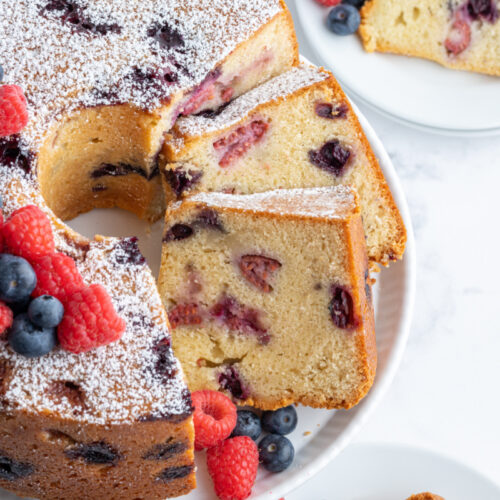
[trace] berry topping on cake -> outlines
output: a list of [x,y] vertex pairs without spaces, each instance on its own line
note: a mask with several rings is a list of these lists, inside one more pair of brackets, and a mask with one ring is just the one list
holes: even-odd
[[350,151],[342,145],[337,139],[326,142],[319,150],[311,150],[308,154],[310,162],[322,169],[337,176],[341,176],[345,173],[345,168],[351,156]]
[[61,346],[68,351],[78,354],[98,347],[107,345],[120,339],[125,329],[125,321],[117,315],[110,298],[104,287],[98,284],[93,284],[71,295],[65,302],[65,315],[58,329],[58,336]]
[[11,348],[17,353],[30,358],[42,356],[49,353],[56,346],[56,332],[54,328],[43,328],[33,324],[25,312],[15,317],[13,324],[8,333],[8,341]]
[[56,253],[42,257],[33,262],[33,267],[36,273],[37,279],[37,285],[33,292],[33,297],[38,297],[44,295],[51,295],[64,303],[67,297],[84,288],[85,285],[82,277],[76,267],[74,260],[65,254],[59,253]]
[[28,124],[28,115],[26,99],[22,90],[18,85],[2,85],[0,88],[0,137],[4,137],[19,133]]
[[13,313],[12,309],[2,302],[0,302],[0,337],[4,336],[7,330],[12,326],[13,318]]
[[252,439],[246,436],[239,436],[225,440],[217,446],[212,448],[207,451],[207,462],[208,470],[214,484],[215,491],[218,497],[222,500],[244,500],[249,497],[256,478],[259,461],[259,457],[257,446]]
[[271,292],[274,288],[270,285],[270,281],[274,279],[275,272],[281,267],[281,263],[274,259],[260,255],[245,255],[240,258],[239,267],[244,277],[257,288],[263,292],[267,293]]
[[43,328],[54,328],[58,326],[62,320],[64,313],[64,307],[58,299],[49,295],[42,295],[42,296],[35,298],[30,304],[28,308],[28,315],[31,321],[37,326]]
[[243,382],[240,375],[236,369],[233,365],[228,365],[223,372],[220,373],[218,377],[218,381],[221,389],[227,391],[231,394],[234,399],[242,401],[246,400],[249,396],[250,392],[247,386]]
[[164,175],[166,180],[178,198],[182,196],[184,192],[188,190],[198,183],[203,174],[201,171],[190,169],[186,170],[182,167],[178,167],[172,170],[168,170],[164,171]]
[[163,240],[165,242],[176,241],[185,239],[193,235],[193,229],[191,226],[184,224],[175,224],[167,231]]
[[174,329],[182,325],[197,325],[202,323],[203,318],[201,309],[199,305],[194,303],[190,303],[186,304],[178,304],[168,311],[168,316],[171,327]]
[[279,409],[275,411],[265,411],[262,415],[262,426],[265,431],[276,434],[286,435],[292,432],[296,428],[298,419],[297,417],[297,413],[294,406],[290,406]]
[[46,255],[51,254],[55,251],[54,239],[50,222],[45,213],[39,208],[33,205],[29,205],[16,210],[6,222],[3,227],[3,232],[4,244],[8,252],[25,258],[31,262],[36,259]]
[[104,442],[96,442],[92,443],[80,443],[63,451],[68,458],[75,459],[83,459],[88,465],[105,465],[103,464],[111,465],[115,465],[119,460],[121,458],[118,452],[110,445]]
[[222,155],[218,164],[222,167],[228,167],[234,163],[249,150],[251,146],[261,141],[269,126],[269,124],[261,120],[254,120],[249,124],[238,128],[227,136],[215,141],[213,144],[214,149]]
[[315,106],[315,112],[318,116],[323,118],[330,119],[345,118],[348,112],[348,108],[346,104],[341,104],[334,108],[334,104],[323,102],[318,102]]
[[327,17],[327,27],[333,32],[338,35],[342,35],[343,36],[355,33],[359,28],[361,20],[360,14],[357,8],[352,5],[346,4],[340,4],[333,8],[329,13]]
[[0,479],[11,481],[15,481],[22,478],[30,475],[34,472],[34,468],[31,464],[27,463],[20,462],[12,459],[4,455],[2,451],[0,451]]
[[9,304],[24,302],[28,300],[36,285],[37,279],[35,272],[30,264],[23,258],[7,254],[0,254],[0,300]]
[[288,468],[294,460],[294,447],[288,438],[278,434],[269,434],[260,441],[258,446],[259,454],[259,460],[265,469],[271,472],[280,472]]
[[271,340],[266,328],[262,325],[260,317],[261,313],[256,309],[247,306],[238,302],[235,298],[226,295],[221,298],[219,302],[212,307],[210,311],[211,315],[229,328],[230,330],[257,336],[258,340],[261,344],[266,344]]
[[199,450],[212,447],[229,437],[235,426],[237,418],[236,407],[226,395],[216,391],[203,390],[192,392],[192,399],[195,410],[194,411],[193,418],[195,429],[195,448]]
[[259,437],[261,435],[262,429],[260,418],[254,412],[247,410],[237,410],[237,422],[235,427],[230,437],[243,436],[247,436],[256,441]]
[[349,292],[344,288],[340,286],[332,286],[332,293],[333,297],[329,305],[329,310],[333,323],[338,327],[344,329],[350,329],[356,327],[357,322],[354,316],[353,305],[353,301]]

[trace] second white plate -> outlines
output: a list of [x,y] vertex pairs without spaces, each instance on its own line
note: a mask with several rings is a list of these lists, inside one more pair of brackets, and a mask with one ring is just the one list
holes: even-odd
[[335,35],[326,28],[325,19],[330,9],[322,7],[314,0],[295,0],[295,19],[301,27],[303,36],[324,65],[333,71],[348,93],[396,120],[431,131],[448,134],[468,136],[500,134],[500,77],[496,77],[448,69],[430,61],[391,54],[367,53],[356,35],[343,37]]

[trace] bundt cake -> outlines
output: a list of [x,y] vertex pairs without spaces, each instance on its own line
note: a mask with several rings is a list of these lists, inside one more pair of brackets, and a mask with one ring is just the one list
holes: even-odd
[[347,186],[272,191],[249,195],[215,193],[199,193],[171,205],[167,210],[159,288],[167,309],[172,329],[174,351],[181,362],[191,390],[208,389],[227,391],[238,403],[251,405],[264,409],[274,409],[293,403],[325,408],[348,408],[356,404],[367,392],[373,381],[376,363],[374,324],[365,240],[356,193]]
[[362,16],[360,33],[365,49],[369,51],[391,52],[430,59],[450,68],[467,70],[500,76],[500,24],[499,20],[500,0],[428,0],[423,2],[418,0],[368,0],[361,12]]
[[425,493],[421,493],[415,494],[410,496],[407,500],[445,500],[444,498],[438,495],[428,492],[423,492]]
[[307,64],[303,64],[265,83],[214,112],[208,112],[179,119],[173,128],[171,140],[165,142],[164,154],[167,198],[172,199],[200,191],[218,191],[243,194],[266,191],[270,189],[327,186],[341,183],[353,185],[359,193],[361,209],[367,240],[369,260],[384,264],[402,257],[406,240],[406,233],[402,220],[380,168],[355,115],[345,95],[331,73]]
[[35,204],[49,216],[55,238],[56,250],[74,258],[85,282],[103,285],[127,327],[120,341],[82,354],[72,354],[59,348],[40,358],[27,358],[13,352],[5,341],[0,339],[0,486],[23,496],[56,499],[90,499],[163,498],[184,494],[194,487],[192,405],[180,365],[172,353],[168,321],[151,274],[133,239],[97,238],[89,242],[60,222],[95,207],[119,206],[151,221],[161,216],[164,204],[158,174],[158,157],[165,135],[177,117],[218,107],[297,63],[297,45],[290,16],[282,0],[195,0],[0,0],[0,57],[4,85],[19,85],[26,95],[29,124],[19,133],[0,138],[0,190],[5,218],[24,205]]

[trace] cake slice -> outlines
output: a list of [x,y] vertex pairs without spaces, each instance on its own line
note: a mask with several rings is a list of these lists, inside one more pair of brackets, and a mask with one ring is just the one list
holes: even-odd
[[271,410],[293,403],[325,408],[348,408],[356,404],[368,391],[373,381],[376,363],[374,324],[365,240],[356,193],[347,186],[333,187],[274,191],[249,195],[237,195],[218,193],[200,193],[172,205],[167,211],[159,286],[173,331],[174,352],[181,362],[191,390],[209,389],[225,391],[239,403]]
[[362,9],[362,19],[360,33],[366,51],[390,52],[430,59],[450,68],[467,70],[500,76],[500,25],[499,21],[500,2],[496,0],[428,0],[423,2],[419,0],[369,0]]
[[401,257],[404,251],[406,234],[402,220],[381,170],[356,117],[340,86],[329,72],[304,64],[269,81],[215,112],[179,119],[173,130],[171,140],[166,141],[164,153],[167,199],[174,199],[190,193],[204,191],[216,191],[246,194],[274,189],[328,186],[343,184],[353,185],[358,190],[370,261],[386,264]]

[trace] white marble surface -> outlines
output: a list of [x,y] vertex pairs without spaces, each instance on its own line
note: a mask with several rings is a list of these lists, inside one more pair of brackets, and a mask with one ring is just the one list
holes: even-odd
[[[474,468],[500,484],[500,323],[497,314],[500,309],[499,264],[500,235],[496,215],[500,214],[500,137],[477,139],[454,138],[424,133],[388,120],[365,106],[357,103],[382,140],[401,178],[411,210],[416,237],[418,268],[415,315],[407,350],[396,378],[384,399],[356,441],[406,444],[427,448],[452,457]],[[300,51],[313,62],[320,63],[309,50],[299,30]],[[287,500],[303,499],[310,486],[306,485],[287,497]],[[331,491],[331,485],[326,484],[327,474],[321,474],[317,480],[325,481],[325,491]],[[461,106],[473,103],[456,103]]]

